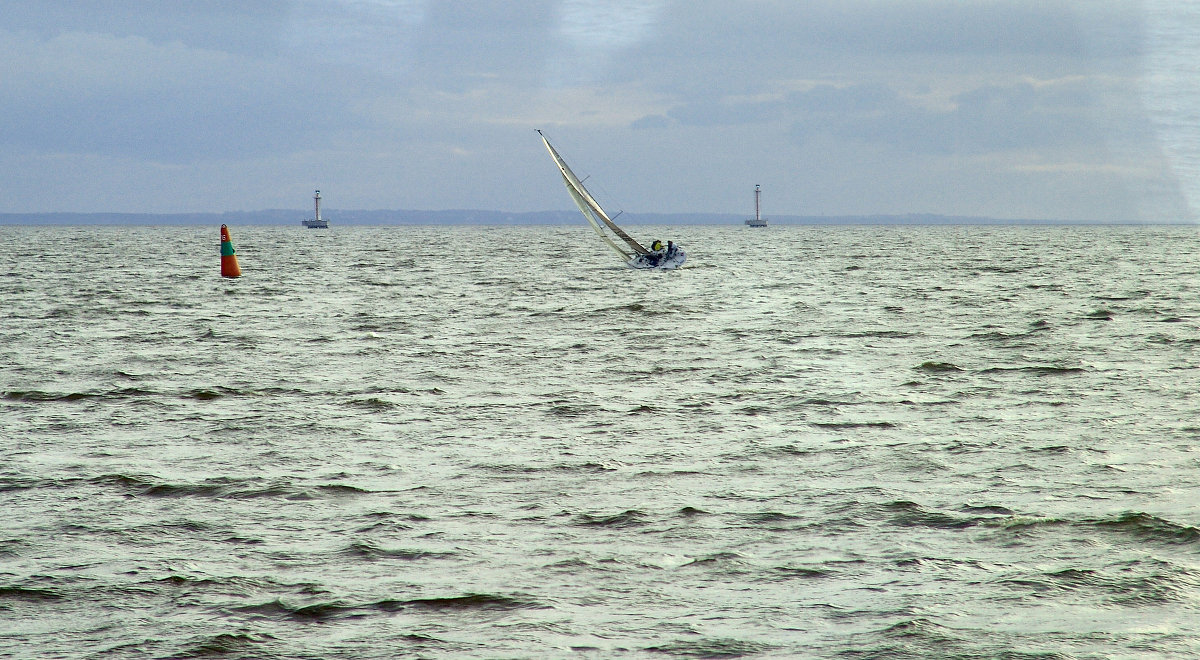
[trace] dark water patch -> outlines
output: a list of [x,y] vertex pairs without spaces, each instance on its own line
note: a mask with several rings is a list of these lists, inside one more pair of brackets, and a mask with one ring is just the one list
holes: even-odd
[[916,370],[928,373],[948,373],[965,371],[962,368],[952,363],[947,362],[927,361],[915,367]]
[[480,463],[472,466],[473,469],[477,469],[489,472],[504,474],[533,474],[543,472],[543,468],[536,466],[529,465],[507,464]]
[[978,515],[995,515],[1010,516],[1014,515],[1014,511],[1005,507],[996,505],[965,505],[958,510],[964,513],[968,513]]
[[297,619],[318,620],[325,620],[334,618],[353,613],[356,608],[352,606],[342,604],[334,602],[328,603],[316,603],[294,608],[288,613],[290,617]]
[[915,337],[915,334],[911,332],[895,330],[878,330],[874,331],[863,331],[844,333],[838,333],[833,336],[847,338],[874,338],[905,339]]
[[1063,445],[1052,445],[1050,446],[1031,448],[1027,450],[1036,453],[1055,454],[1066,454],[1072,451],[1071,447]]
[[636,474],[637,479],[644,479],[648,480],[653,479],[683,477],[687,477],[706,474],[705,472],[694,470],[680,469],[682,470],[669,470],[661,471],[653,470],[641,471]]
[[985,518],[979,522],[982,526],[1007,532],[1022,533],[1038,529],[1068,525],[1068,521],[1056,518],[1029,516],[1014,515],[1000,518]]
[[120,370],[114,371],[113,375],[124,380],[137,381],[143,380],[152,377],[144,374],[135,374]]
[[4,399],[31,402],[71,402],[98,399],[120,399],[155,395],[154,392],[137,388],[123,388],[106,392],[93,393],[85,392],[79,392],[59,393],[34,390],[24,391],[6,391],[2,394]]
[[143,489],[139,494],[151,497],[165,497],[169,498],[180,497],[218,497],[226,492],[226,487],[222,485],[204,484],[156,484]]
[[576,464],[562,464],[554,466],[553,470],[570,473],[578,472],[587,473],[598,473],[613,472],[618,469],[613,466],[600,463],[590,462]]
[[676,515],[681,517],[690,518],[699,516],[712,515],[708,512],[691,506],[685,506],[677,511]]
[[629,303],[629,304],[607,307],[599,308],[593,311],[592,314],[607,315],[615,312],[634,313],[640,314],[646,310],[646,306],[641,303]]
[[1123,534],[1139,540],[1173,545],[1200,543],[1200,529],[1193,526],[1182,525],[1142,512],[1127,512],[1113,518],[1086,521],[1085,524],[1105,531]]
[[265,603],[232,607],[234,611],[271,618],[290,618],[306,620],[321,620],[330,619],[352,611],[355,608],[339,603],[316,603],[300,606],[289,606],[280,599],[276,599]]
[[48,589],[32,588],[16,586],[0,586],[0,602],[9,601],[32,602],[46,602],[63,600],[64,596],[58,592]]
[[200,521],[186,520],[178,520],[176,521],[164,521],[145,526],[141,526],[131,529],[142,529],[156,531],[178,531],[190,533],[210,532],[214,530],[214,525]]
[[816,450],[801,448],[794,445],[770,446],[754,452],[756,453],[768,456],[801,457],[807,457],[820,454],[821,452]]
[[1049,365],[1035,365],[1031,366],[1011,367],[991,367],[983,370],[979,373],[985,374],[1010,373],[1026,373],[1038,376],[1053,376],[1068,375],[1086,373],[1087,369],[1080,367],[1064,367]]
[[190,497],[246,499],[296,496],[302,492],[288,486],[270,484],[259,486],[261,480],[256,478],[247,480],[224,478],[211,479],[203,483],[193,484],[183,484],[161,483],[152,476],[111,474],[88,479],[88,482],[97,485],[115,487],[132,495],[163,498],[175,498]]
[[976,275],[983,273],[1014,274],[1024,272],[1031,269],[1031,266],[1025,265],[1001,264],[985,264],[978,265]]
[[738,408],[733,411],[738,414],[754,417],[766,415],[770,415],[774,413],[774,409],[767,406],[751,405]]
[[1067,660],[1075,656],[1052,653],[1026,653],[1012,649],[1008,640],[981,637],[970,632],[942,625],[930,618],[919,617],[902,620],[876,632],[853,636],[852,647],[838,652],[837,657],[853,660],[924,660],[928,658],[951,658],[964,660],[968,658],[990,658],[998,660]]
[[1007,587],[1040,595],[1053,594],[1063,592],[1081,592],[1091,594],[1110,604],[1127,607],[1165,606],[1187,601],[1197,582],[1194,575],[1177,569],[1159,570],[1155,567],[1127,565],[1115,572],[1091,569],[1071,568],[1039,573],[1014,575],[996,582]]
[[158,583],[178,587],[205,587],[210,586],[225,585],[226,581],[215,578],[198,578],[181,575],[173,574],[157,580]]
[[108,474],[89,479],[88,482],[95,485],[108,486],[113,486],[127,490],[141,490],[153,486],[153,477],[141,475]]
[[548,609],[548,606],[531,599],[489,594],[469,593],[461,596],[434,598],[426,598],[397,601],[381,601],[371,606],[376,609],[392,611],[409,607],[430,610],[469,611],[504,611],[524,609]]
[[828,406],[835,406],[858,405],[856,401],[820,398],[806,398],[799,402],[799,405]]
[[1025,343],[1035,331],[1031,330],[1030,332],[1024,333],[1008,333],[1001,331],[991,331],[973,334],[968,336],[968,339],[976,340],[1004,345]]
[[1106,321],[1114,319],[1114,312],[1107,309],[1097,309],[1085,315],[1083,318],[1087,320],[1101,320]]
[[588,527],[607,527],[620,528],[644,526],[648,523],[648,516],[643,512],[631,509],[611,516],[596,516],[589,514],[580,514],[575,517],[574,525]]
[[403,548],[392,549],[382,548],[370,542],[355,542],[342,552],[347,555],[371,560],[392,559],[407,561],[414,561],[426,559],[443,559],[457,557],[456,553],[409,549]]
[[335,496],[354,496],[366,494],[371,494],[373,491],[368,490],[358,487],[340,484],[329,484],[316,487],[319,493],[326,495]]
[[1137,300],[1144,299],[1150,296],[1151,292],[1144,290],[1137,290],[1122,294],[1102,295],[1093,296],[1094,300],[1109,302]]
[[891,524],[903,527],[923,527],[935,529],[962,529],[972,527],[980,524],[981,520],[976,517],[963,518],[926,510],[912,501],[897,501],[883,506],[884,510],[891,514]]
[[739,527],[746,527],[761,528],[772,531],[790,531],[801,528],[807,527],[807,521],[799,516],[775,511],[766,511],[736,515],[736,519],[740,521]]
[[849,430],[861,428],[885,428],[883,429],[897,428],[895,423],[883,421],[876,421],[874,422],[814,422],[812,426],[834,430]]
[[730,564],[739,562],[743,557],[739,554],[731,552],[722,552],[695,558],[681,566],[698,566],[722,564]]
[[201,658],[234,656],[239,657],[253,657],[257,655],[264,656],[253,651],[256,646],[275,639],[269,635],[255,635],[244,633],[224,633],[199,640],[181,652],[171,657],[178,658]]
[[41,479],[34,479],[23,477],[0,477],[0,493],[7,492],[27,490],[57,485],[56,481]]
[[758,655],[770,652],[777,647],[770,644],[725,638],[719,639],[682,640],[666,644],[646,647],[642,650],[647,652],[679,657],[709,659],[736,658]]
[[603,411],[600,406],[592,404],[581,404],[562,401],[552,403],[548,411],[551,416],[574,419],[575,418],[590,418]]
[[367,410],[380,411],[391,409],[397,407],[397,404],[375,397],[364,399],[353,399],[349,402],[353,407],[362,408]]
[[832,571],[806,567],[780,566],[771,569],[772,574],[784,579],[822,579],[835,576]]
[[214,400],[228,396],[235,396],[245,394],[242,391],[227,387],[221,386],[213,388],[198,388],[187,391],[182,394],[183,397],[202,401]]
[[23,539],[12,538],[14,539],[0,539],[0,558],[7,557],[18,557],[23,549],[29,549],[31,546],[29,542]]

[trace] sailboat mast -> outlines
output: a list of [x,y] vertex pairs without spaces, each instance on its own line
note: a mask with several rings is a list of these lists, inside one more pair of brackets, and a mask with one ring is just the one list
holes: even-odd
[[315,219],[318,223],[321,221],[320,208],[320,193],[317,189],[314,196],[315,208]]

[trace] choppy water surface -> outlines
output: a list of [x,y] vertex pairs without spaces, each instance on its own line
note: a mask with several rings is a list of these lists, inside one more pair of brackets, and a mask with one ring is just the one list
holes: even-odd
[[585,228],[233,227],[243,278],[220,279],[217,228],[9,228],[0,261],[6,317],[0,343],[0,507],[0,655],[25,658],[766,657],[919,658],[1177,658],[1200,653],[1200,242],[1196,228],[832,227],[633,227],[639,236],[676,239],[689,251],[689,267],[673,273],[622,269]]

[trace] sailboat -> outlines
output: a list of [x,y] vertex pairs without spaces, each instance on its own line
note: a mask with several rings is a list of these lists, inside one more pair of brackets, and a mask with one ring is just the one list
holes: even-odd
[[761,190],[759,185],[756,185],[754,193],[755,193],[755,217],[745,221],[745,224],[751,227],[764,227],[768,226],[767,220],[761,216],[760,203]]
[[671,241],[664,246],[657,239],[649,250],[619,227],[587,190],[542,132],[537,130],[561,174],[571,197],[590,225],[612,250],[617,253],[629,267],[641,269],[662,269],[666,270],[679,268],[686,260],[686,253]]

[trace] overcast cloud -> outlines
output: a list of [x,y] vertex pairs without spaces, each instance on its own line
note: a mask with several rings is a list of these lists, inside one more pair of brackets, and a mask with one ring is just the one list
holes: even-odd
[[1195,2],[1077,0],[757,0],[562,0],[445,2],[433,0],[0,1],[0,169],[6,188],[2,212],[78,211],[167,212],[307,208],[312,189],[320,188],[329,208],[485,209],[531,211],[569,208],[571,203],[533,129],[542,128],[613,205],[634,213],[751,212],[753,185],[762,184],[767,215],[911,213],[1113,221],[1181,220],[1199,200],[1196,131],[1200,14]]

